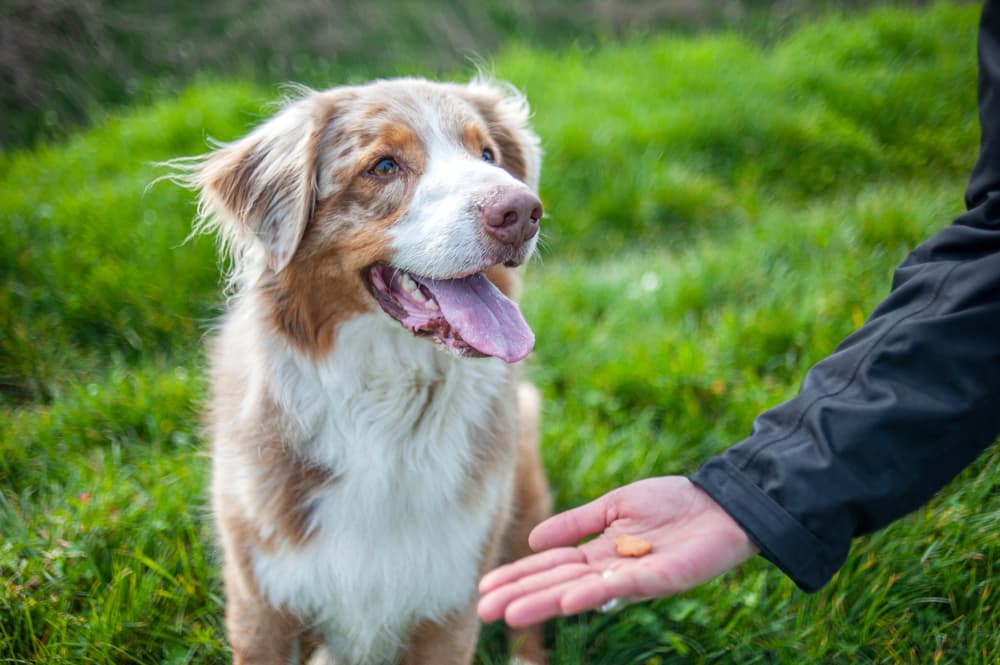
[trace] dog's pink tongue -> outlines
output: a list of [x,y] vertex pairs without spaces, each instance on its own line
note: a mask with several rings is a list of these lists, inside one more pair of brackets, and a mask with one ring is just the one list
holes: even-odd
[[434,296],[444,317],[452,328],[456,330],[465,342],[483,354],[494,356],[511,363],[521,360],[529,354],[534,344],[534,335],[520,311],[518,305],[506,297],[481,273],[464,278],[448,280],[434,280],[422,277],[417,278]]

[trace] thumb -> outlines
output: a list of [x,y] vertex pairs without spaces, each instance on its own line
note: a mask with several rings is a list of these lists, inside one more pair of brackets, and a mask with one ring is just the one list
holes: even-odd
[[582,506],[558,514],[542,522],[531,531],[528,538],[529,546],[536,552],[556,547],[572,546],[585,537],[602,532],[615,518],[616,510],[612,492]]

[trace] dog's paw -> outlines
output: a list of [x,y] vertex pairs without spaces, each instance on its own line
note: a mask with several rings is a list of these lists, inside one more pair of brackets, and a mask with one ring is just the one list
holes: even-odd
[[308,661],[307,665],[335,665],[335,661],[327,649],[323,647],[320,647],[312,654]]
[[510,662],[510,665],[546,665],[546,661],[539,661],[534,659],[530,660],[520,657],[515,656]]

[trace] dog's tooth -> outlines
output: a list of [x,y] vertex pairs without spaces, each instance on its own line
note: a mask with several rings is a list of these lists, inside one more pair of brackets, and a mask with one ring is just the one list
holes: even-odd
[[434,299],[428,299],[424,304],[425,308],[431,310],[438,310],[439,306]]
[[424,303],[427,301],[427,298],[419,288],[417,288],[409,293],[417,302]]
[[403,274],[400,279],[400,283],[404,290],[410,293],[412,293],[417,290],[417,285],[413,279],[407,274]]

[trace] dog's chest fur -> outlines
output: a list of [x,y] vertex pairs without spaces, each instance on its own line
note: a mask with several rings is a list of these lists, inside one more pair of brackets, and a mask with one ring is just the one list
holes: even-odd
[[[421,619],[439,620],[470,602],[483,563],[484,545],[494,534],[501,507],[509,505],[515,459],[513,408],[497,408],[501,400],[514,400],[512,368],[497,359],[462,360],[443,353],[377,314],[363,315],[339,326],[334,352],[322,361],[306,359],[263,331],[253,336],[252,308],[234,312],[221,337],[230,358],[242,372],[249,404],[264,390],[288,423],[286,446],[331,472],[331,481],[311,495],[306,536],[301,544],[277,538],[251,552],[252,564],[259,590],[273,605],[292,609],[317,627],[333,649],[345,662],[376,662],[392,659],[407,631]],[[236,492],[237,499],[248,502],[261,491],[254,478],[216,458],[215,491]],[[264,540],[272,537],[275,525],[257,522],[256,527]],[[266,359],[262,367],[245,366],[252,359]]]

